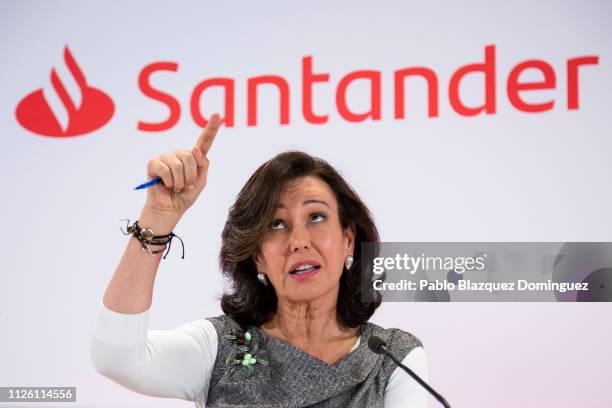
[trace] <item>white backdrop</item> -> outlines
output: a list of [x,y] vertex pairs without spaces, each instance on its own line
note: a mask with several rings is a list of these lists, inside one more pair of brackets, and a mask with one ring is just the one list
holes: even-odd
[[[207,189],[175,230],[186,243],[186,260],[180,260],[180,245],[174,246],[158,272],[150,328],[172,328],[184,322],[221,313],[217,298],[224,287],[217,265],[221,229],[234,196],[256,167],[280,151],[296,148],[326,159],[346,176],[372,210],[384,241],[611,241],[611,107],[612,6],[607,1],[417,2],[314,1],[298,5],[279,2],[242,2],[231,7],[217,2],[148,2],[0,1],[0,136],[4,185],[0,208],[4,255],[0,267],[0,386],[77,386],[78,407],[185,407],[191,402],[150,398],[124,389],[93,371],[89,358],[89,340],[102,295],[128,240],[119,231],[119,218],[137,218],[146,193],[130,189],[146,179],[146,160],[168,150],[190,148],[200,132],[190,113],[191,91],[203,80],[221,76],[235,81],[235,125],[221,129],[210,155],[211,165]],[[384,304],[372,318],[377,324],[404,328],[420,337],[428,354],[430,381],[455,407],[608,407],[612,402],[608,389],[612,368],[612,321],[610,304],[505,303],[395,304]],[[68,114],[49,78],[53,67],[78,105],[80,95],[62,55],[67,45],[91,87],[100,89],[114,101],[114,114],[101,128],[75,137],[47,137],[23,128],[15,112],[27,94],[41,88],[59,122],[67,123]],[[467,117],[455,112],[449,101],[449,80],[461,66],[485,62],[485,47],[494,45],[496,112]],[[351,123],[338,112],[336,90],[343,76],[362,69],[381,72],[381,118]],[[526,60],[544,60],[554,69],[555,88],[521,92],[521,99],[530,103],[555,102],[551,110],[531,114],[516,109],[508,99],[507,80],[513,68]],[[150,64],[163,61],[177,64],[177,72],[161,71],[152,75],[151,86],[175,97],[182,111],[176,124],[156,133],[138,130],[138,122],[163,122],[168,116],[167,106],[144,95],[137,82],[142,69]],[[429,67],[439,80],[439,116],[428,117],[427,86],[422,78],[406,79],[405,119],[394,115],[394,71],[411,67]],[[290,88],[289,124],[280,125],[278,90],[270,84],[259,88],[257,126],[247,126],[247,80],[262,75],[282,76]],[[326,124],[306,122],[302,109],[302,59],[311,55],[314,73],[329,74],[329,81],[313,85],[313,112],[330,115]],[[579,67],[579,109],[568,109],[567,60],[586,56],[598,57],[598,63]],[[467,75],[460,85],[461,100],[470,107],[484,103],[484,76],[477,73]],[[362,79],[349,85],[345,100],[354,113],[370,110],[370,83]],[[201,114],[223,111],[223,93],[213,87],[200,97]],[[543,73],[527,69],[520,82],[541,82]],[[94,106],[91,115],[105,114]]]

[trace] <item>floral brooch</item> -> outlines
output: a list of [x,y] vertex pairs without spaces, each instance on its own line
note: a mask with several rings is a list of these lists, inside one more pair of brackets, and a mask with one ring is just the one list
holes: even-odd
[[231,334],[225,335],[225,338],[235,343],[235,346],[226,359],[226,363],[229,368],[229,375],[232,377],[239,372],[253,372],[253,366],[256,364],[268,365],[268,362],[262,358],[263,352],[265,350],[258,348],[258,344],[250,344],[253,335],[248,331],[244,332],[240,330],[234,330]]

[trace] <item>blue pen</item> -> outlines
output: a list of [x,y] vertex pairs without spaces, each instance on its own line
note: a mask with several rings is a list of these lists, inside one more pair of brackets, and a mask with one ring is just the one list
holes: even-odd
[[135,190],[144,189],[154,185],[162,181],[161,177],[156,177],[144,183],[139,185],[132,190]]

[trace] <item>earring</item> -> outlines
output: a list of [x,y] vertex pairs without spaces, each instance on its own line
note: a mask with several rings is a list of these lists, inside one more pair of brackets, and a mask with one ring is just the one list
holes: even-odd
[[265,286],[269,285],[268,284],[268,282],[266,276],[263,272],[258,272],[257,275],[257,279]]
[[350,255],[349,254],[346,258],[345,262],[345,266],[347,270],[350,270],[351,266],[352,266],[354,261],[354,257]]

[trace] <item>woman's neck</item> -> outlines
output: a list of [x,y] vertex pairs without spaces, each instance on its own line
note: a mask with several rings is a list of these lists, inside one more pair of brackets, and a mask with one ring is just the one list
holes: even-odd
[[279,299],[276,312],[272,318],[261,326],[262,330],[267,333],[297,346],[306,345],[314,346],[336,341],[340,341],[355,337],[358,329],[345,326],[338,318],[335,300],[331,301],[291,302]]

